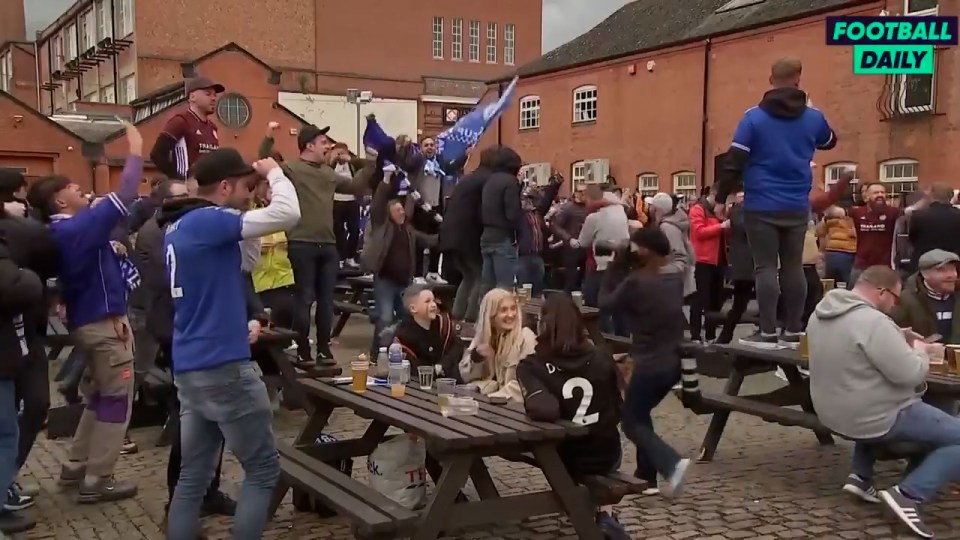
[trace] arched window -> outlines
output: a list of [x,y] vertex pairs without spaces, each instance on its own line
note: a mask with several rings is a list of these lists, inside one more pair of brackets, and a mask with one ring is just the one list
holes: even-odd
[[919,181],[919,165],[918,161],[907,158],[895,159],[885,161],[880,164],[879,177],[880,181],[885,185],[887,192],[891,199],[898,200],[901,195],[915,191],[918,187]]
[[587,167],[585,161],[579,161],[572,164],[571,169],[571,184],[574,190],[584,186],[587,175]]
[[597,87],[593,85],[585,85],[575,89],[573,93],[573,123],[583,123],[596,121],[598,116],[598,94]]
[[697,199],[696,173],[689,171],[681,171],[673,174],[673,193],[676,195],[681,195],[685,196],[687,200],[693,200]]
[[638,175],[638,179],[637,190],[643,198],[655,196],[660,191],[659,186],[659,176],[655,173],[646,172]]
[[824,168],[824,185],[827,188],[837,183],[845,170],[851,169],[855,172],[855,177],[852,183],[858,183],[858,177],[856,176],[857,164],[852,162],[839,162],[828,165]]
[[540,96],[533,95],[521,98],[519,104],[519,130],[536,129],[540,127]]

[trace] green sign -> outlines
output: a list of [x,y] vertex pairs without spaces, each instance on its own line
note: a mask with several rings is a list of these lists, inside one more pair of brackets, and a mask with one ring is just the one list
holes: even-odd
[[897,74],[920,75],[933,75],[935,63],[933,45],[854,45],[853,68],[854,74]]

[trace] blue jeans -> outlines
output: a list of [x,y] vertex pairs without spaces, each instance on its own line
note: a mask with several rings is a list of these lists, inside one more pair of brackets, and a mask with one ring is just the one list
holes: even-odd
[[494,288],[503,288],[509,290],[513,289],[517,272],[518,256],[516,245],[512,241],[490,242],[481,242],[482,267],[481,276],[481,285],[479,295],[481,299],[489,291]]
[[[0,486],[7,487],[11,485],[16,477],[19,468],[17,464],[19,433],[17,407],[15,395],[15,382],[11,379],[0,380],[0,411],[5,411],[0,414]],[[0,509],[0,513],[5,512]]]
[[272,425],[273,416],[268,395],[259,368],[255,363],[245,360],[230,363],[210,370],[178,373],[175,380],[181,405],[180,416],[182,467],[169,512],[167,539],[175,540],[195,537],[199,526],[199,513],[201,502],[209,487],[216,470],[222,440],[239,461],[245,473],[234,519],[232,539],[237,540],[259,540],[267,523],[272,494],[280,474],[280,469]]
[[539,297],[542,295],[544,286],[544,275],[545,269],[542,257],[538,255],[524,255],[519,256],[517,270],[517,281],[519,285],[528,284],[532,285],[532,297]]
[[288,245],[288,254],[295,280],[294,286],[297,298],[297,306],[294,316],[294,329],[298,334],[298,353],[301,358],[311,361],[309,340],[310,328],[310,306],[316,301],[315,319],[316,331],[316,341],[318,350],[328,349],[333,320],[333,298],[339,272],[339,256],[335,243],[326,244],[298,241],[290,241]]
[[626,390],[622,413],[622,429],[626,437],[637,446],[637,477],[652,484],[656,482],[658,473],[667,479],[672,474],[681,459],[678,453],[655,433],[651,412],[667,395],[680,379],[680,368],[678,363],[675,369],[646,370],[641,366],[636,367]]
[[854,260],[854,254],[845,252],[835,251],[826,251],[824,254],[824,278],[829,279],[833,279],[838,282],[849,283]]
[[895,423],[888,433],[875,439],[856,441],[852,462],[852,473],[866,480],[872,480],[875,460],[870,444],[888,442],[911,442],[929,445],[936,449],[925,457],[919,464],[907,473],[899,485],[901,490],[922,501],[929,501],[943,485],[960,479],[960,419],[926,403],[918,402],[900,411]]
[[402,319],[406,312],[402,296],[406,286],[397,284],[387,279],[375,278],[373,284],[374,310],[375,308],[374,331],[371,347],[371,358],[375,358],[381,344],[380,333],[396,321]]
[[[584,277],[582,288],[582,292],[585,305],[592,307],[598,307],[599,303],[599,295],[602,285],[605,271],[588,270]],[[602,332],[609,333],[621,336],[628,336],[629,332],[624,317],[620,313],[605,311],[601,311],[600,316],[600,327]]]

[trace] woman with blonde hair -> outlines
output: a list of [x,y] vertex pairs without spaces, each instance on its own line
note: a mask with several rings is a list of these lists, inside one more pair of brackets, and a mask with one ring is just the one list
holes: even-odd
[[503,397],[522,404],[523,399],[516,372],[520,360],[533,353],[538,341],[533,331],[522,326],[522,317],[513,292],[498,288],[493,288],[481,300],[474,337],[467,349],[459,366],[461,376],[464,382],[476,386],[480,394],[496,397]]

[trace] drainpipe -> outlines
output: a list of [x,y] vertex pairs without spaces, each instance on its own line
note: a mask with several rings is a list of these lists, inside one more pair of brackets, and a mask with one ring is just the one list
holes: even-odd
[[[700,170],[701,184],[699,188],[707,186],[706,171],[708,156],[708,121],[709,89],[710,65],[710,58],[712,51],[712,40],[708,37],[704,43],[703,68],[701,130],[701,144],[700,142],[701,154]],[[716,176],[716,170],[713,175]]]

